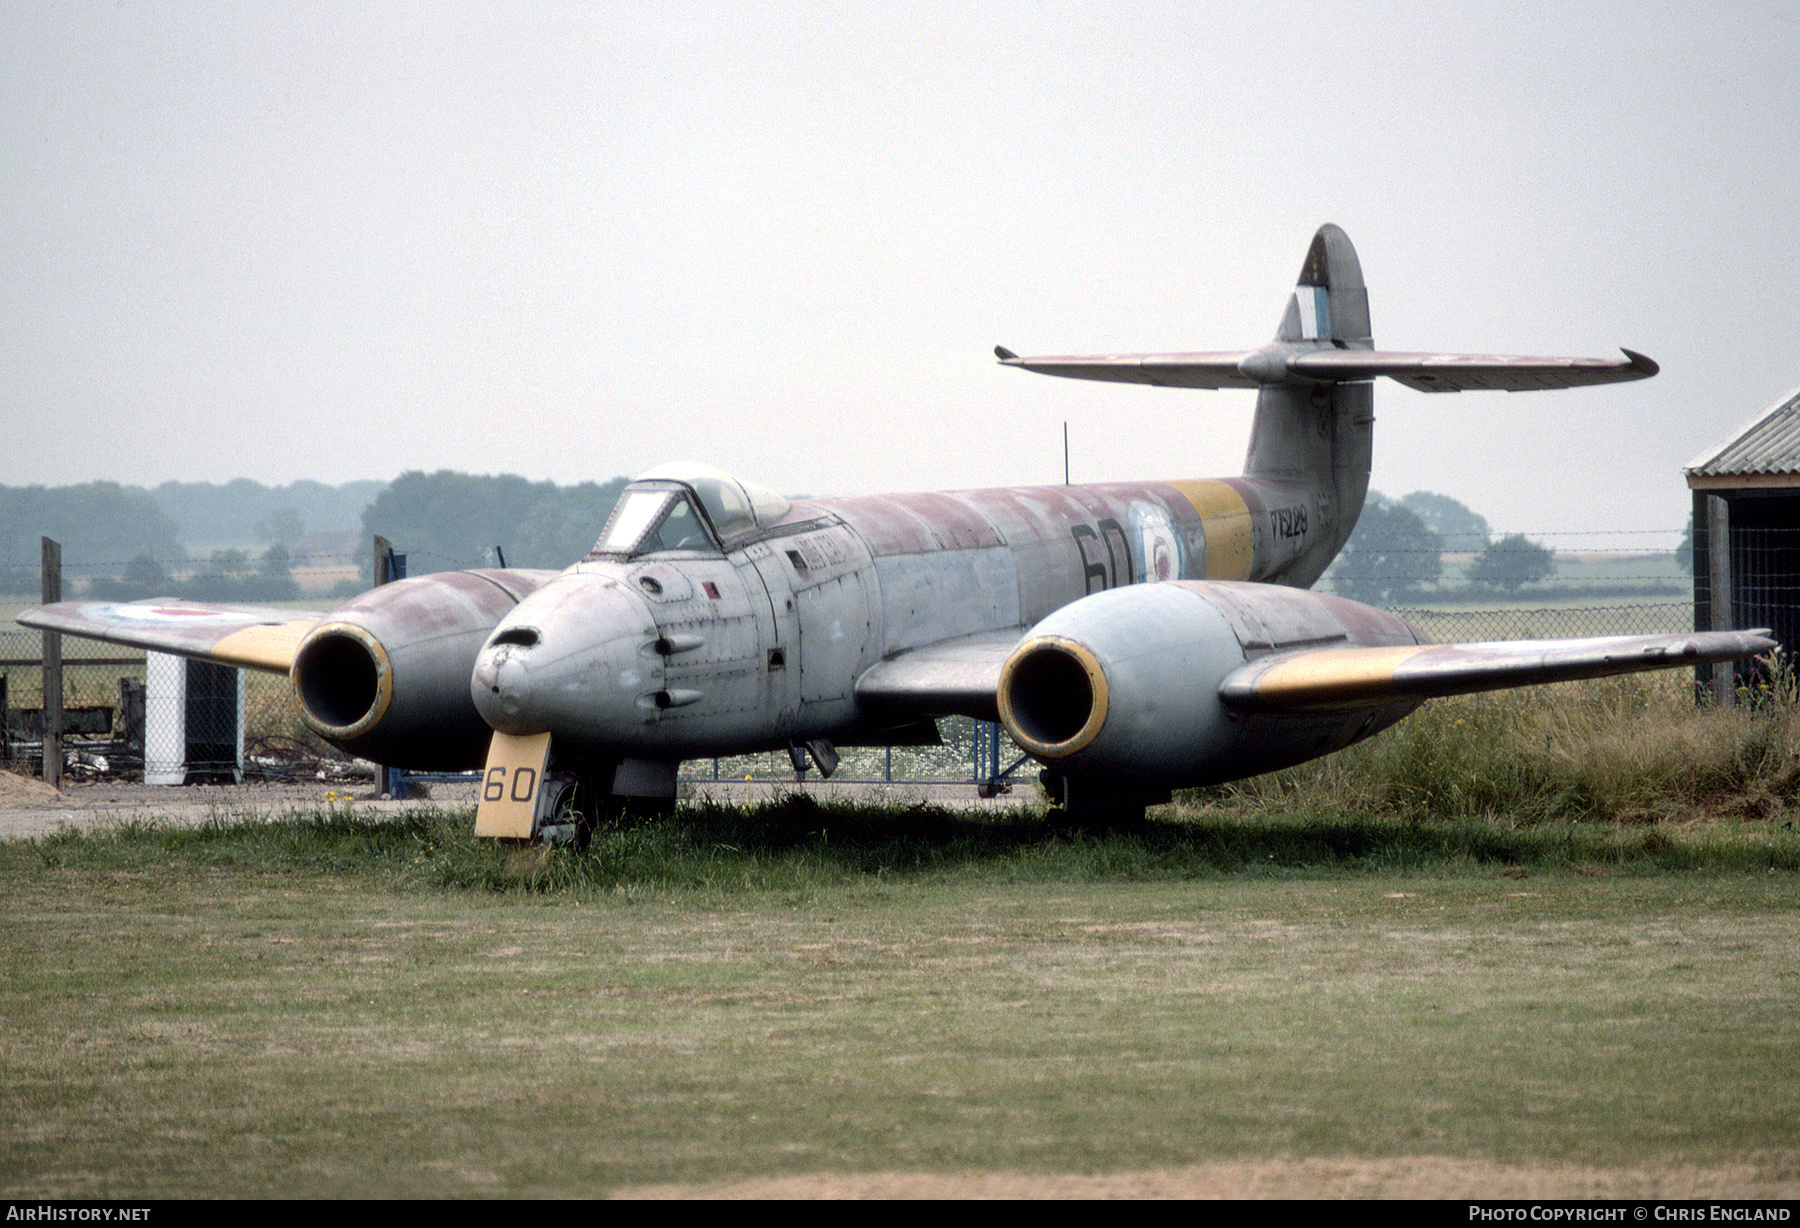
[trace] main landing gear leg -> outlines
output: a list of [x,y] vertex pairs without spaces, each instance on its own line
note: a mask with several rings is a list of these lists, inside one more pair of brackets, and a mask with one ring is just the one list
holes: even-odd
[[585,850],[595,830],[626,818],[665,817],[674,811],[677,793],[678,761],[629,760],[590,762],[550,772],[539,811],[538,840],[550,844],[566,844]]
[[1133,830],[1145,825],[1147,807],[1167,803],[1171,797],[1167,791],[1144,791],[1080,780],[1073,780],[1046,770],[1039,778],[1056,806],[1046,817],[1053,826],[1084,830]]

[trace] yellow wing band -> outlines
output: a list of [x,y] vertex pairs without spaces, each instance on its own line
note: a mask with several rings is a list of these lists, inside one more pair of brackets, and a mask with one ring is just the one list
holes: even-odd
[[1254,681],[1254,697],[1269,708],[1305,708],[1350,707],[1402,696],[1393,683],[1398,668],[1434,646],[1408,645],[1382,648],[1324,649],[1308,652],[1270,667]]
[[208,655],[213,659],[226,664],[284,673],[290,670],[301,642],[317,623],[316,617],[300,620],[251,626],[224,636],[208,649]]

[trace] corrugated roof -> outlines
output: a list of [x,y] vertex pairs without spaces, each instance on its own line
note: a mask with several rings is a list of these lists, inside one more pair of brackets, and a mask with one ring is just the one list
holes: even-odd
[[1683,469],[1692,485],[1695,479],[1759,475],[1800,475],[1800,388],[1795,388],[1738,430],[1717,448],[1696,457]]

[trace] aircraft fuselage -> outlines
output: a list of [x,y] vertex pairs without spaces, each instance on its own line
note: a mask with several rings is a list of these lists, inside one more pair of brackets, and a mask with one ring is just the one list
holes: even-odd
[[[470,692],[485,720],[503,733],[526,734],[553,729],[563,750],[598,756],[674,760],[763,749],[815,739],[850,741],[881,724],[880,708],[859,702],[856,683],[871,667],[923,647],[1004,631],[1009,641],[1056,609],[1101,591],[1149,581],[1192,579],[1265,580],[1282,576],[1333,550],[1334,509],[1326,493],[1291,484],[1225,479],[884,495],[795,502],[781,520],[721,549],[667,549],[637,558],[595,557],[576,565],[531,594],[501,620],[476,663]],[[992,701],[970,714],[995,719]]]

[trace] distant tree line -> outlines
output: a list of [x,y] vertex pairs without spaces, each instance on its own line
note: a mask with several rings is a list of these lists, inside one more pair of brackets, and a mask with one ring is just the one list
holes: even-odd
[[356,531],[363,511],[387,484],[376,480],[353,481],[334,486],[304,479],[282,486],[267,486],[242,477],[221,484],[166,482],[151,490],[160,509],[180,526],[180,538],[191,546],[213,547],[252,542],[292,546],[309,532]]
[[[1427,530],[1437,535],[1443,552],[1460,553],[1478,553],[1489,547],[1492,537],[1488,521],[1452,497],[1433,492],[1417,491],[1400,499],[1398,505],[1416,516]],[[1377,493],[1373,498],[1382,498]]]
[[[296,595],[291,548],[310,532],[357,532],[365,540],[378,533],[408,556],[409,574],[497,564],[502,555],[509,566],[562,568],[589,552],[627,479],[564,486],[512,476],[413,471],[389,483],[356,481],[332,488],[312,481],[271,488],[244,478],[225,483],[166,483],[151,490],[104,482],[64,487],[0,488],[0,592],[35,593],[40,583],[40,537],[49,536],[62,544],[67,588],[86,580],[89,594],[108,601],[170,595],[217,601],[283,601]],[[203,561],[189,552],[194,543],[211,548]],[[357,556],[367,583],[367,549]]]
[[628,479],[563,487],[549,481],[535,482],[513,475],[485,476],[442,470],[434,473],[407,471],[382,490],[361,516],[365,537],[382,536],[408,557],[408,575],[498,565],[502,556],[509,567],[562,569],[589,553]]
[[1543,583],[1555,573],[1554,551],[1518,533],[1493,538],[1486,520],[1452,498],[1431,492],[1415,492],[1396,502],[1371,490],[1354,531],[1325,578],[1334,591],[1365,603],[1397,605],[1421,599],[1429,592],[1434,599],[1442,599],[1443,557],[1447,552],[1473,555],[1464,573],[1466,595],[1517,594],[1525,585]]
[[73,486],[0,488],[0,591],[37,592],[40,584],[41,538],[47,536],[61,543],[65,565],[108,563],[116,566],[140,554],[168,565],[185,559],[177,526],[147,491],[106,481]]
[[143,553],[129,561],[119,578],[98,577],[89,582],[87,596],[100,601],[129,601],[168,596],[212,602],[268,602],[293,601],[301,595],[291,572],[290,554],[285,547],[277,543],[268,548],[254,566],[247,551],[239,549],[215,550],[206,564],[184,579],[174,580],[152,556]]
[[1367,604],[1399,603],[1437,583],[1442,571],[1443,537],[1429,528],[1415,511],[1370,492],[1354,531],[1327,574],[1335,592]]
[[[66,571],[98,598],[117,600],[171,595],[218,601],[274,601],[297,596],[290,548],[309,532],[360,529],[361,539],[384,536],[408,559],[408,574],[507,564],[556,570],[583,557],[591,548],[627,479],[565,486],[513,476],[439,472],[408,471],[390,483],[352,482],[335,488],[311,481],[270,488],[243,478],[222,484],[166,483],[152,491],[102,482],[58,488],[0,488],[0,591],[36,592],[39,582],[39,537],[61,541]],[[1515,594],[1554,575],[1552,550],[1517,533],[1494,539],[1486,520],[1450,496],[1417,491],[1396,502],[1371,491],[1355,531],[1324,581],[1333,591],[1373,604],[1401,605],[1424,596]],[[1459,588],[1443,588],[1445,553],[1472,555]],[[189,556],[185,541],[213,547],[203,563]],[[359,558],[364,578],[344,586],[353,592],[368,582],[366,548]],[[1691,567],[1691,524],[1680,555]],[[260,552],[244,548],[248,542],[267,543]]]

